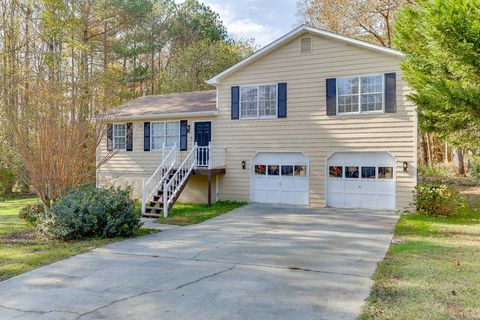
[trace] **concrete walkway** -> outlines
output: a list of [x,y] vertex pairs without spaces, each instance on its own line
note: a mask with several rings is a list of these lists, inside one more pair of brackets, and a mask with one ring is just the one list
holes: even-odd
[[370,278],[388,248],[397,216],[391,213],[361,210],[319,209],[257,205],[249,205],[196,226],[177,228],[151,235],[109,245],[24,274],[0,283],[0,319],[206,319],[355,319],[372,285]]

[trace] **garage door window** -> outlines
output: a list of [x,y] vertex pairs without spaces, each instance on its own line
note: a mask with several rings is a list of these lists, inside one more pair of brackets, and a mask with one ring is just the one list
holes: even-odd
[[361,171],[361,175],[362,179],[375,179],[375,167],[362,167]]
[[305,165],[298,165],[294,166],[294,175],[297,176],[306,176],[306,170],[307,170]]
[[343,167],[341,166],[330,166],[329,169],[329,177],[332,178],[342,178],[343,176]]
[[268,165],[268,175],[277,176],[279,175],[279,166],[277,165]]
[[255,165],[255,175],[265,175],[266,173],[266,166],[264,165]]
[[378,167],[378,179],[393,179],[393,167]]
[[293,176],[293,165],[282,165],[281,168],[281,175],[284,176]]
[[349,166],[345,167],[345,178],[359,178],[359,167],[355,166]]

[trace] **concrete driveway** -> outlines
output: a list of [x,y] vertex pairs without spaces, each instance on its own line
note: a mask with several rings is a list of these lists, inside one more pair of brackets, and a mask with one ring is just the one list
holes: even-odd
[[258,205],[250,205],[198,225],[179,228],[106,246],[24,274],[0,283],[0,319],[209,319],[355,319],[369,293],[372,282],[370,278],[388,248],[397,216],[391,213],[362,210],[320,209]]

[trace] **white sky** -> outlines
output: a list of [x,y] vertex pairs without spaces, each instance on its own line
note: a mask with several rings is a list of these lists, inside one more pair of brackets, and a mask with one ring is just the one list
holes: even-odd
[[[254,38],[256,46],[264,46],[295,28],[298,24],[296,13],[296,0],[203,0],[202,2],[210,7],[219,14],[223,22],[227,29],[229,36],[236,40]],[[176,0],[176,2],[183,2],[183,0]]]

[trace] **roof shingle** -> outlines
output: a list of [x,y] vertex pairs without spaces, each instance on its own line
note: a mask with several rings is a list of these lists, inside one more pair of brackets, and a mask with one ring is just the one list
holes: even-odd
[[122,105],[108,113],[105,116],[113,118],[142,118],[150,116],[166,116],[176,114],[198,112],[212,112],[216,110],[216,90],[211,90],[209,91],[202,91],[181,93],[169,94],[154,96],[144,96]]

